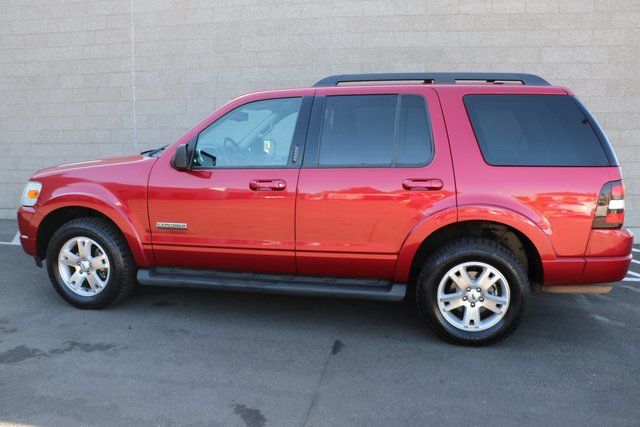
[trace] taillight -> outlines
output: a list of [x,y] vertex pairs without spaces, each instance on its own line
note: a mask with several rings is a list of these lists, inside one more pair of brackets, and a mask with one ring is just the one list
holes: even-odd
[[603,228],[618,228],[622,227],[624,219],[624,209],[625,205],[624,198],[624,186],[622,181],[612,181],[605,184],[602,189],[599,196],[592,228],[602,229]]

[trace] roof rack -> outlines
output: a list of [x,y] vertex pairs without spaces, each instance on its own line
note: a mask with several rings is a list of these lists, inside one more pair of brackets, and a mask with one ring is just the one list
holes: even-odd
[[349,74],[335,75],[324,78],[313,85],[316,87],[338,86],[340,83],[359,82],[407,81],[422,81],[423,83],[438,84],[454,84],[465,81],[483,81],[488,83],[503,82],[518,82],[525,85],[545,86],[550,84],[547,81],[538,76],[532,74],[514,73],[467,72],[448,72],[422,73],[381,73]]

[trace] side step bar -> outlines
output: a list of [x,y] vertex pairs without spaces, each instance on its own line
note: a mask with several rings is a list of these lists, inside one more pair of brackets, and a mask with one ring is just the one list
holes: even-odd
[[351,298],[374,300],[399,301],[404,299],[407,288],[406,284],[380,280],[306,276],[280,275],[249,273],[226,272],[177,268],[155,268],[151,269],[139,269],[137,275],[138,282],[144,286],[185,287],[210,289],[312,296]]

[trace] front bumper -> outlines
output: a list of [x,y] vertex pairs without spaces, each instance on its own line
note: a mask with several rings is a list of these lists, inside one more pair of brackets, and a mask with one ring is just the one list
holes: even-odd
[[37,233],[37,228],[34,224],[34,220],[37,214],[34,208],[30,207],[20,207],[17,213],[18,225],[20,238],[20,242],[24,252],[32,256],[37,257],[37,245],[36,241]]

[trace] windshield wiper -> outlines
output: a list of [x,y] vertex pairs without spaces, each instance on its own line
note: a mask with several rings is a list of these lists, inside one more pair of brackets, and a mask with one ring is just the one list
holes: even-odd
[[152,157],[161,152],[168,146],[166,145],[159,148],[148,150],[141,152],[140,154],[144,156]]

